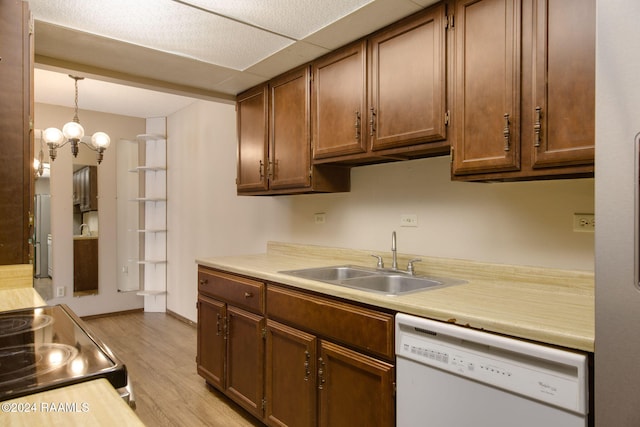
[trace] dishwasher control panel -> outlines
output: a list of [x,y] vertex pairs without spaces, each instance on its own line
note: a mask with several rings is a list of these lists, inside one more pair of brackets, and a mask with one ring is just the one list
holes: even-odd
[[397,319],[396,330],[396,357],[407,359],[505,390],[570,410],[583,413],[587,411],[586,382],[586,355],[566,351],[457,326],[418,318],[431,324],[406,324]]

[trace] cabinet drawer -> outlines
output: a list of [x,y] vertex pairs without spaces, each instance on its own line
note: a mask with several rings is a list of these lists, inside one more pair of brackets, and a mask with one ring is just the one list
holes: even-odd
[[394,332],[394,319],[393,315],[326,298],[276,286],[268,285],[267,290],[267,316],[299,328],[385,358],[389,360],[393,360]]
[[203,294],[222,300],[235,306],[247,309],[247,310],[263,314],[265,308],[264,287],[264,283],[246,278],[213,270],[200,266],[198,268],[198,291]]

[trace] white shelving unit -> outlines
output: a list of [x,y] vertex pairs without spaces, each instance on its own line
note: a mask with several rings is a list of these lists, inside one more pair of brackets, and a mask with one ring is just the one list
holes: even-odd
[[138,203],[137,216],[137,229],[130,229],[131,233],[136,233],[138,241],[138,254],[129,259],[130,266],[129,271],[137,271],[139,279],[138,286],[136,293],[145,297],[145,311],[166,312],[167,253],[166,244],[167,240],[166,217],[167,200],[166,195],[166,137],[161,134],[148,133],[137,136],[135,141],[138,145],[138,165],[128,171],[137,174],[138,187],[136,197],[132,197],[129,202]]

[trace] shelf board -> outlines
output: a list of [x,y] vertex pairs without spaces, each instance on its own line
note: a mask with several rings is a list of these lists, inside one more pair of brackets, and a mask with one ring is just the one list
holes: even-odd
[[167,138],[163,135],[157,134],[139,134],[141,135],[137,135],[136,139],[139,141],[158,140],[163,140]]
[[159,259],[155,260],[147,259],[143,260],[135,259],[129,259],[129,263],[130,262],[136,263],[141,265],[145,264],[149,265],[166,264],[168,260],[163,260]]
[[134,173],[151,171],[155,172],[160,171],[165,171],[167,170],[166,166],[138,166],[132,169],[129,169],[129,173],[130,172]]
[[130,199],[130,201],[145,202],[159,202],[168,200],[166,198],[150,197],[140,197],[138,198]]
[[136,230],[129,230],[131,231],[135,231],[138,233],[160,233],[167,232],[167,230],[165,229],[138,229]]
[[136,294],[142,296],[155,296],[162,295],[168,293],[164,290],[139,290],[141,291],[137,291]]

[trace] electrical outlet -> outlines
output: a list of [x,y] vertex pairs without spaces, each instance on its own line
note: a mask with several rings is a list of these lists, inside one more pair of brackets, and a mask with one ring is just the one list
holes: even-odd
[[400,226],[403,227],[418,227],[418,219],[416,214],[402,214],[400,220]]
[[326,221],[326,213],[322,212],[323,213],[315,213],[314,216],[314,220],[315,224],[324,224]]
[[65,288],[61,286],[56,288],[56,297],[64,297],[65,295]]
[[595,218],[594,214],[583,214],[575,213],[573,216],[573,232],[595,232]]

